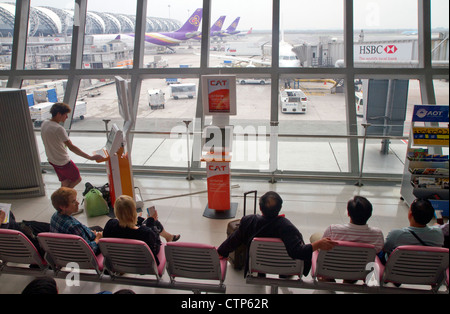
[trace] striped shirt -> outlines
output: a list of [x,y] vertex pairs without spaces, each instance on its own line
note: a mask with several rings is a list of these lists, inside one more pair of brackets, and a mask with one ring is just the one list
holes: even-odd
[[384,237],[382,232],[379,228],[370,227],[366,224],[367,225],[358,225],[350,223],[341,225],[335,224],[328,227],[325,231],[323,237],[328,237],[333,240],[340,241],[344,241],[361,243],[370,244],[374,245],[377,253],[383,249],[384,243]]

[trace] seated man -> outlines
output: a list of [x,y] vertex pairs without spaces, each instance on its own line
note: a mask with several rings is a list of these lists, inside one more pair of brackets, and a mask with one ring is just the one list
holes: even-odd
[[[384,241],[384,237],[382,231],[378,228],[370,227],[367,223],[372,214],[373,208],[371,203],[364,197],[360,196],[356,196],[347,202],[347,213],[350,218],[350,222],[347,224],[332,224],[324,232],[323,237],[327,237],[336,241],[344,241],[362,243],[374,245],[377,253],[383,249]],[[310,240],[313,241],[314,237],[313,235]]]
[[53,205],[56,210],[51,219],[50,224],[50,232],[78,235],[84,239],[91,247],[95,254],[99,254],[99,250],[98,243],[102,235],[101,231],[98,232],[92,229],[103,230],[99,227],[89,228],[84,225],[72,216],[73,214],[78,212],[79,203],[77,200],[77,192],[73,188],[61,187],[52,194],[51,199]]
[[[296,227],[287,219],[279,215],[283,201],[279,195],[275,192],[268,192],[259,199],[259,204],[262,215],[248,215],[242,218],[238,229],[231,234],[218,248],[218,253],[224,257],[228,257],[229,253],[235,251],[242,243],[248,246],[254,237],[268,237],[281,238],[289,255],[294,259],[300,259],[304,261],[304,276],[308,274],[311,267],[312,252],[318,249],[328,250],[334,247],[337,243],[327,238],[321,239],[311,244],[305,244],[302,235]],[[247,272],[248,264],[247,262],[245,274]]]
[[427,225],[433,217],[435,212],[433,207],[429,200],[425,199],[416,199],[411,205],[408,214],[409,226],[401,229],[397,229],[390,231],[386,239],[383,251],[389,255],[394,251],[396,247],[404,245],[418,245],[438,247],[442,247],[444,243],[444,237],[442,231],[439,226],[428,227]]

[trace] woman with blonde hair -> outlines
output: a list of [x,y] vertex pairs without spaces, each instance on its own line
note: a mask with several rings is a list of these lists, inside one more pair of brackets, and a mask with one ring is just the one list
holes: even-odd
[[135,200],[131,197],[126,195],[122,195],[117,198],[114,205],[114,212],[117,219],[110,219],[106,224],[103,233],[103,237],[108,238],[122,238],[140,240],[145,242],[149,247],[156,259],[161,245],[160,235],[165,238],[167,242],[176,241],[180,238],[180,235],[173,235],[164,230],[162,225],[157,219],[157,212],[156,212],[145,220],[141,217],[138,217]]

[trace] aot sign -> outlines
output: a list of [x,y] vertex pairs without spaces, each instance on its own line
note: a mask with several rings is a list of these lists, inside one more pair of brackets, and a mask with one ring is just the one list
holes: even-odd
[[361,44],[355,44],[354,49],[354,57],[356,62],[359,61],[384,62],[382,61],[397,62],[408,62],[412,60],[413,50],[413,42],[372,43],[369,42]]

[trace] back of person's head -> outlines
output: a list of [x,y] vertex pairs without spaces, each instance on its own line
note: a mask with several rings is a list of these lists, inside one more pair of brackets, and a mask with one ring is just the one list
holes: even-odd
[[62,210],[62,207],[67,207],[69,204],[69,199],[71,195],[75,195],[78,193],[74,189],[66,187],[62,187],[58,189],[51,195],[51,201],[54,208],[59,212]]
[[41,278],[37,278],[28,284],[22,292],[22,294],[30,295],[43,294],[58,294],[58,290],[56,282],[53,278],[49,277],[43,277]]
[[260,197],[259,202],[260,209],[264,216],[268,218],[274,218],[278,216],[280,211],[281,210],[283,201],[279,194],[275,192],[271,191],[264,194],[264,195]]
[[373,209],[372,204],[365,197],[359,196],[355,196],[354,198],[348,201],[347,208],[348,213],[353,223],[357,225],[363,225],[367,224],[368,219],[371,217]]
[[127,195],[120,195],[116,200],[114,206],[114,211],[115,215],[119,221],[119,225],[122,227],[127,227],[132,228],[136,225],[137,221],[137,217],[136,204],[133,198]]
[[433,217],[435,212],[433,207],[430,201],[426,199],[417,199],[410,205],[411,213],[416,223],[423,225],[425,225],[429,223]]
[[51,107],[50,112],[53,118],[54,117],[59,113],[63,114],[70,113],[71,111],[71,109],[69,105],[64,103],[56,103]]

